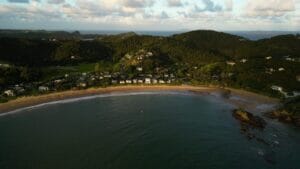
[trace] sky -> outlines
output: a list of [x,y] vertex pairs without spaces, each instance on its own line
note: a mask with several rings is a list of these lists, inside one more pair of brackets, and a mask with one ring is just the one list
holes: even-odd
[[35,29],[58,30],[108,30],[112,31],[116,30],[149,31],[177,31],[203,29],[207,29],[223,31],[266,31],[300,31],[300,0],[0,0],[0,29]]

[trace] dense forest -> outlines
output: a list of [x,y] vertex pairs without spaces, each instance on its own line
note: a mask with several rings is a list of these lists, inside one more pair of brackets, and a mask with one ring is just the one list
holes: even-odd
[[[78,32],[73,32],[19,31],[1,30],[0,35],[0,92],[12,85],[24,82],[40,82],[44,80],[72,70],[76,72],[75,68],[81,67],[77,70],[99,71],[99,67],[103,70],[111,72],[120,72],[126,74],[136,74],[135,70],[139,65],[144,68],[143,73],[155,73],[156,68],[166,69],[175,75],[180,83],[199,84],[210,84],[240,88],[260,93],[277,97],[281,97],[283,94],[271,88],[274,85],[282,87],[287,94],[300,91],[300,84],[299,80],[300,70],[300,35],[290,35],[278,36],[268,39],[252,41],[242,37],[215,31],[194,31],[167,37],[150,36],[138,35],[132,32],[118,35],[82,35]],[[145,59],[140,65],[134,64],[124,61],[125,56],[138,54],[141,50],[153,52],[153,57]],[[82,65],[89,65],[93,68],[83,70]]]

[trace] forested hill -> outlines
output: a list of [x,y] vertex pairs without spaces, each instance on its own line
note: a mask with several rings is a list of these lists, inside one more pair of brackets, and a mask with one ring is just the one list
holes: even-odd
[[[148,36],[138,35],[132,32],[118,35],[82,35],[78,32],[71,33],[67,32],[29,31],[15,31],[1,30],[0,35],[0,89],[4,89],[8,86],[25,81],[44,81],[50,75],[54,77],[72,70],[72,72],[83,71],[82,69],[76,70],[83,64],[90,65],[90,69],[84,69],[92,72],[96,63],[100,63],[101,67],[109,72],[118,72],[127,75],[133,75],[137,74],[136,67],[143,67],[143,73],[148,74],[155,74],[158,69],[165,70],[176,75],[181,83],[186,83],[205,84],[209,83],[246,89],[271,95],[277,95],[270,87],[274,85],[283,87],[286,92],[300,91],[299,77],[300,73],[300,35],[285,35],[257,41],[253,41],[237,36],[220,32],[206,30],[194,31],[175,35],[168,37]],[[129,58],[139,55],[141,51],[150,52],[154,55],[139,62]]]

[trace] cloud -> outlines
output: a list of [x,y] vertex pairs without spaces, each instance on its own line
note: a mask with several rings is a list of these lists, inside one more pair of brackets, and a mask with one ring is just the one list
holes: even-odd
[[233,0],[225,0],[225,7],[227,11],[232,11],[233,9]]
[[169,6],[172,7],[179,7],[183,6],[183,4],[181,0],[169,0],[167,1]]
[[50,4],[61,4],[65,2],[65,0],[48,0],[47,2]]
[[169,17],[169,15],[164,11],[163,11],[160,16],[161,19],[168,19]]
[[155,1],[153,0],[124,0],[124,4],[126,7],[135,8],[143,8],[148,7],[153,5]]
[[203,5],[204,3],[204,8],[201,8],[197,5],[195,5],[195,10],[198,12],[207,12],[205,11],[212,12],[218,12],[223,10],[222,6],[215,4],[213,1],[209,0],[202,0]]
[[8,2],[15,3],[29,3],[29,0],[8,0]]
[[252,1],[254,0],[248,0],[245,7],[245,16],[252,17],[280,17],[286,14],[295,10],[295,2],[292,0],[267,0],[269,1],[261,0]]

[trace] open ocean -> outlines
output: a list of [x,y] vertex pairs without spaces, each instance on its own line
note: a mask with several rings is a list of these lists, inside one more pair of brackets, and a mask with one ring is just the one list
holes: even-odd
[[[223,32],[239,36],[244,37],[250,40],[257,40],[269,38],[280,35],[294,34],[292,35],[300,34],[300,31],[225,31]],[[140,35],[162,36],[166,36],[164,37],[175,35],[173,34],[178,34],[186,32],[189,32],[187,31],[133,31],[136,33]],[[83,34],[93,34],[110,35],[114,35],[122,33],[131,32],[129,31],[79,31]]]
[[255,130],[251,131],[264,140],[269,144],[253,139],[249,141],[246,136],[240,132],[240,123],[232,117],[232,106],[213,96],[188,92],[166,92],[146,92],[115,94],[108,94],[95,97],[59,102],[22,110],[14,114],[5,115],[0,117],[0,169],[7,169],[192,169],[196,168],[211,169],[296,169],[300,168],[300,144],[300,131],[288,125],[282,124],[272,120],[267,120],[268,124],[264,131]]

